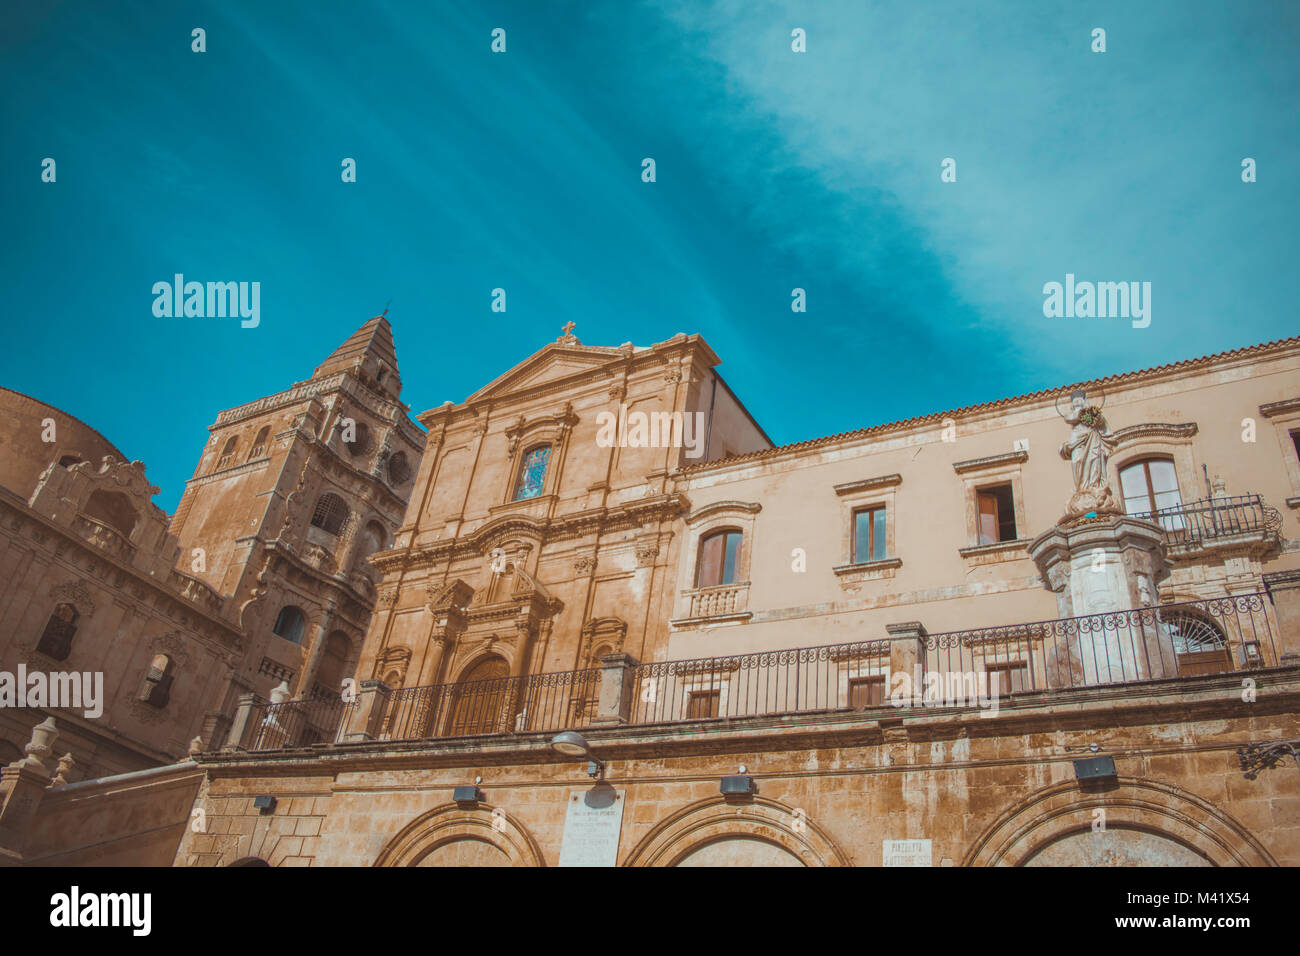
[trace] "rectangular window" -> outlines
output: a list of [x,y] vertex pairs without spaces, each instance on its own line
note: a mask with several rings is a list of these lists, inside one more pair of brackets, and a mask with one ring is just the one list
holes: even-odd
[[983,545],[1016,540],[1017,536],[1012,487],[1009,483],[977,491],[978,544]]
[[850,679],[848,687],[849,695],[849,706],[853,709],[858,710],[885,705],[885,675],[877,675]]
[[703,690],[701,691],[689,691],[687,697],[686,718],[702,718],[717,717],[719,713],[720,696],[721,690]]
[[729,530],[711,534],[704,538],[701,544],[697,587],[705,587],[735,584],[742,532]]
[[1298,459],[1300,459],[1300,430],[1290,432],[1290,436],[1292,440]]
[[1001,663],[988,663],[985,667],[988,677],[988,688],[990,695],[1006,696],[1015,693],[1022,692],[1027,689],[1027,669],[1024,661],[1014,661]]
[[854,514],[854,548],[853,563],[881,560],[887,557],[886,546],[887,541],[886,530],[886,509],[883,505],[857,510]]

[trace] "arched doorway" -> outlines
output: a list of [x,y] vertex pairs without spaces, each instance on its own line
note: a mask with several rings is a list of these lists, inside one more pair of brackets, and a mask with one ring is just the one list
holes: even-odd
[[413,865],[420,867],[511,867],[512,863],[508,855],[498,847],[489,841],[472,837],[464,837],[447,841],[437,846]]
[[[962,866],[1060,865],[1068,859],[1071,865],[1129,866],[1277,866],[1273,856],[1249,830],[1225,811],[1197,795],[1171,784],[1144,778],[1119,777],[1114,787],[1100,792],[1083,792],[1075,781],[1063,781],[1034,792],[1003,814],[972,842]],[[1085,863],[1086,858],[1100,861],[1094,864]]]
[[444,732],[444,736],[463,736],[498,732],[508,729],[505,711],[509,686],[509,664],[499,655],[487,655],[464,670],[450,693],[449,715]]
[[1205,855],[1166,835],[1127,827],[1111,827],[1104,830],[1075,831],[1064,835],[1033,852],[1021,865],[1031,867],[1083,866],[1090,867],[1209,867],[1214,865]]
[[807,865],[788,850],[776,844],[747,836],[734,836],[711,842],[688,853],[674,864],[679,867],[803,867]]

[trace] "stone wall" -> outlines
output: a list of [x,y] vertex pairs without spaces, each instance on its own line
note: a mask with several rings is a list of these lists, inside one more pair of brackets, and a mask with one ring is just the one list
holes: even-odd
[[[1004,702],[997,711],[913,708],[583,731],[607,767],[603,783],[592,783],[581,761],[551,752],[546,734],[418,744],[373,743],[309,753],[211,755],[200,758],[211,779],[199,806],[206,809],[210,833],[186,833],[176,858],[177,865],[225,865],[253,855],[273,863],[327,865],[557,865],[560,857],[568,802],[611,787],[625,800],[618,847],[618,865],[881,865],[889,840],[929,840],[931,865],[1084,864],[1300,865],[1300,793],[1291,761],[1246,780],[1235,751],[1241,744],[1297,737],[1300,671],[1292,667],[1257,675],[1257,699],[1244,702],[1241,681],[1230,676],[1048,694]],[[1095,787],[1078,782],[1074,760],[1112,756],[1118,777]],[[742,764],[756,785],[756,796],[732,803],[719,794],[720,777],[737,774]],[[482,802],[457,806],[452,788],[476,785]],[[260,793],[278,797],[272,814],[259,814],[250,803]]]

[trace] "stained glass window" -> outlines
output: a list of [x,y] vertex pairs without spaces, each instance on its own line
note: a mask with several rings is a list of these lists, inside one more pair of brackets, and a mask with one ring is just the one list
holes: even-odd
[[551,449],[549,446],[539,446],[527,452],[522,462],[514,500],[523,500],[539,496],[543,489],[545,473]]

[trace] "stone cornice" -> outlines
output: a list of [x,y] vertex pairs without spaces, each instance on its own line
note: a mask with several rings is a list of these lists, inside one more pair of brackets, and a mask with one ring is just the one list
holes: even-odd
[[837,485],[833,486],[836,494],[842,496],[888,487],[896,486],[901,483],[903,477],[899,474],[890,474]]
[[[1125,727],[1144,724],[1291,715],[1300,707],[1300,665],[1249,671],[1254,678],[1267,678],[1270,692],[1251,704],[1240,701],[1241,672],[1117,685],[1102,685],[1028,694],[1000,701],[996,714],[976,706],[896,708],[888,705],[864,711],[815,712],[766,717],[735,717],[724,720],[683,720],[665,724],[583,728],[582,734],[605,760],[636,759],[886,745],[898,741],[918,743],[1034,733]],[[571,760],[550,750],[551,730],[466,738],[363,742],[271,752],[226,751],[200,754],[197,761],[214,778],[324,775],[448,767],[550,764]],[[992,763],[1011,763],[1013,758],[925,765],[906,763],[876,767],[872,773],[914,772],[920,769],[959,769]],[[1052,758],[1066,765],[1080,754],[1064,749]],[[1182,747],[1152,743],[1159,752],[1181,752]],[[836,773],[863,773],[862,768],[840,769]],[[1234,741],[1222,745],[1223,750],[1237,746]]]
[[685,518],[686,525],[691,526],[720,514],[738,515],[743,514],[758,514],[762,509],[761,504],[731,500],[725,500],[706,504],[692,512]]
[[393,550],[370,555],[371,564],[386,576],[398,571],[432,567],[444,561],[464,557],[480,556],[490,542],[521,532],[548,542],[576,538],[589,534],[640,527],[649,523],[677,518],[689,508],[689,500],[682,494],[670,494],[636,501],[619,506],[558,516],[545,520],[516,515],[493,521],[463,535],[404,550]]
[[676,473],[686,478],[706,471],[736,468],[751,462],[794,456],[805,452],[930,428],[942,428],[947,419],[969,418],[1041,405],[1049,408],[1054,398],[1064,391],[1080,388],[1085,390],[1102,386],[1113,389],[1117,386],[1136,387],[1198,371],[1244,363],[1259,358],[1266,358],[1300,351],[1300,335],[1288,338],[1149,368],[1058,387],[863,428],[752,452],[715,462],[704,462],[683,467]]
[[391,423],[405,433],[403,437],[416,449],[422,449],[425,436],[409,415],[409,409],[401,402],[382,398],[363,386],[349,372],[341,371],[325,377],[297,383],[289,389],[219,413],[216,421],[208,430],[212,432],[260,415],[308,400],[330,392],[340,392],[364,408],[377,418]]
[[1013,464],[1022,464],[1028,460],[1028,451],[1021,450],[1003,454],[968,460],[953,463],[954,472],[960,474],[984,470],[989,470]]
[[1121,444],[1156,438],[1188,441],[1199,432],[1198,425],[1194,421],[1185,423],[1142,423],[1124,427],[1113,432],[1112,437]]
[[1259,405],[1260,414],[1270,419],[1279,415],[1300,412],[1300,397],[1298,397]]
[[233,477],[254,471],[265,465],[271,460],[270,456],[264,456],[257,459],[189,479],[186,484],[195,487],[201,486],[214,481]]

